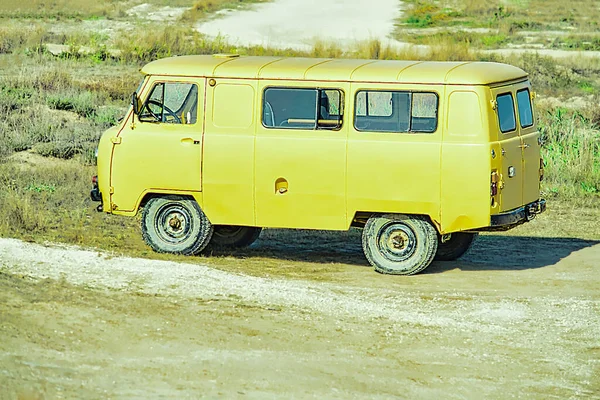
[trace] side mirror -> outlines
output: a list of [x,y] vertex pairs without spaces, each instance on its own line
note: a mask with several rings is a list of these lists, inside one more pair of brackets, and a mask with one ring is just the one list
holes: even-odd
[[131,103],[133,107],[133,111],[135,115],[138,115],[140,110],[139,109],[139,99],[137,93],[138,92],[133,92],[132,97]]

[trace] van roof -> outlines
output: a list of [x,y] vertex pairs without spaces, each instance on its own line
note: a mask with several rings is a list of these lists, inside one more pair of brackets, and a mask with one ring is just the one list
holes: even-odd
[[323,81],[352,81],[396,83],[453,84],[484,85],[527,78],[527,73],[519,68],[506,64],[487,62],[434,62],[387,60],[372,60],[282,57],[218,55],[196,55],[166,58],[148,63],[140,71],[145,74],[170,76],[170,75],[231,78],[312,80]]

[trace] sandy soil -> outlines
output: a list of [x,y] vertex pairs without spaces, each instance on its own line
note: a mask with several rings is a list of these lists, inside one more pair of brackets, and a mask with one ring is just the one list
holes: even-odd
[[[388,46],[398,51],[409,50],[417,54],[427,55],[432,47],[425,45],[415,45],[393,39],[389,37],[395,27],[395,22],[401,15],[403,3],[396,0],[371,0],[367,5],[359,0],[336,0],[330,1],[308,0],[277,0],[272,2],[256,5],[250,9],[240,10],[224,10],[217,12],[215,19],[200,22],[195,28],[199,31],[214,37],[221,36],[234,45],[247,46],[258,45],[279,48],[288,48],[310,51],[317,42],[335,44],[340,48],[348,50],[358,42],[378,38],[384,46]],[[505,56],[536,52],[543,56],[558,58],[580,57],[591,58],[600,58],[600,51],[570,51],[541,48],[533,44],[515,48],[507,48],[482,51],[486,53]],[[407,27],[407,32],[422,34],[438,32],[441,28],[411,29]],[[524,32],[530,36],[553,35],[557,33],[553,32]],[[484,33],[490,29],[472,29],[465,27],[456,27],[461,30]]]
[[316,40],[339,43],[343,48],[357,40],[378,39],[385,43],[389,41],[388,36],[394,28],[394,20],[400,16],[400,2],[396,0],[371,0],[367,6],[362,0],[333,0],[329,1],[313,0],[279,0],[269,3],[259,4],[248,10],[218,12],[218,18],[198,24],[197,28],[200,32],[215,36],[222,36],[235,45],[256,45],[311,50]]
[[[591,240],[484,236],[462,261],[434,264],[422,275],[401,278],[380,275],[367,268],[358,243],[348,243],[337,257],[345,264],[332,266],[338,273],[332,277],[323,273],[324,281],[249,276],[208,267],[195,257],[187,263],[118,257],[111,254],[67,246],[35,244],[0,238],[0,387],[5,388],[0,398],[194,398],[202,396],[232,398],[449,398],[453,399],[506,398],[600,398],[600,242]],[[306,250],[306,241],[319,244],[325,236],[315,233],[276,235],[267,231],[247,254],[279,247],[283,257]],[[315,245],[307,259],[326,260],[331,257],[331,247]],[[321,266],[305,261],[281,260],[287,265],[308,271]],[[245,255],[232,260],[241,270],[252,262]],[[278,243],[277,238],[291,240],[286,248]]]

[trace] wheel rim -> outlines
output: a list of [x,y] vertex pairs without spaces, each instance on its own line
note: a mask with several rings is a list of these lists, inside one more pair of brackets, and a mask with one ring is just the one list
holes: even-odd
[[180,243],[188,239],[192,230],[192,217],[189,211],[181,205],[177,204],[169,204],[160,208],[157,213],[158,218],[156,218],[155,227],[157,233],[161,240],[170,243]]
[[398,262],[404,261],[410,258],[415,253],[417,244],[416,235],[410,227],[404,224],[398,223],[389,223],[381,228],[377,243],[381,254],[391,261]]

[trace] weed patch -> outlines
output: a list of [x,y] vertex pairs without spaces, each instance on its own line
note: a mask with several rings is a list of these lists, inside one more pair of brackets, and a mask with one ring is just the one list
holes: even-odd
[[561,108],[539,110],[540,124],[540,131],[545,144],[543,148],[543,156],[546,163],[546,170],[544,186],[549,192],[571,197],[581,195],[600,193],[600,130],[593,120],[594,115],[586,115],[579,111],[568,110]]

